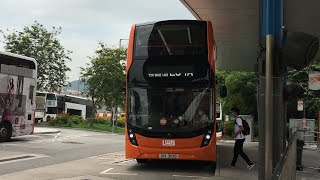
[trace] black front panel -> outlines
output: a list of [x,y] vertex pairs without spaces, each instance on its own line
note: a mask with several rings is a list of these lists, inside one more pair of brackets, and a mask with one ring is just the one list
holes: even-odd
[[184,85],[188,86],[207,85],[211,83],[213,79],[212,71],[208,62],[207,57],[199,56],[196,57],[192,56],[165,56],[163,57],[158,57],[150,58],[143,60],[134,60],[128,72],[128,84],[133,85],[139,83],[149,83],[150,87],[151,85],[157,86],[162,83],[166,85],[178,84],[184,86]]
[[146,58],[160,56],[178,56],[182,55],[195,56],[207,56],[208,52],[207,47],[207,37],[206,22],[202,21],[191,21],[187,20],[185,21],[163,21],[151,24],[141,25],[137,25],[135,31],[135,35],[134,52],[133,56],[137,59],[142,58]]

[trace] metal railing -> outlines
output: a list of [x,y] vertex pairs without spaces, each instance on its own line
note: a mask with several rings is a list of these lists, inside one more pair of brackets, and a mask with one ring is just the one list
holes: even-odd
[[296,179],[296,160],[297,146],[296,133],[294,133],[291,137],[285,150],[283,155],[282,155],[280,160],[275,169],[272,176],[272,180],[281,180]]
[[[300,135],[296,138],[304,141],[306,146],[309,147],[313,146],[317,148],[320,148],[320,132],[316,131],[308,131],[300,129],[296,131],[301,132],[303,133],[299,133]],[[303,135],[300,134],[304,133],[303,134]]]

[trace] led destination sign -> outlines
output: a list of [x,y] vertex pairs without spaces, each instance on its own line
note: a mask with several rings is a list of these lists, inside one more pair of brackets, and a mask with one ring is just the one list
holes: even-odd
[[150,66],[150,65],[145,67],[145,76],[148,78],[192,78],[195,76],[194,67],[191,65],[164,65]]

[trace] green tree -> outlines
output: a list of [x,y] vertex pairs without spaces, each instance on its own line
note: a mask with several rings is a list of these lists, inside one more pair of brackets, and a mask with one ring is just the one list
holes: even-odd
[[297,83],[301,85],[304,89],[305,91],[302,97],[298,98],[293,98],[289,99],[288,104],[288,118],[302,118],[303,114],[302,112],[298,112],[297,109],[297,102],[299,99],[303,100],[305,105],[306,105],[306,114],[307,118],[317,118],[317,113],[320,108],[320,103],[319,98],[320,96],[319,91],[313,91],[308,89],[308,75],[310,71],[320,71],[320,59],[319,59],[315,61],[310,65],[300,71],[294,70],[290,70],[288,73],[288,84],[293,83]]
[[88,67],[82,68],[82,78],[85,82],[88,88],[87,88],[85,93],[92,98],[94,109],[94,113],[96,110],[96,106],[100,103],[104,102],[106,106],[110,108],[113,107],[123,107],[124,103],[125,93],[124,89],[125,89],[126,78],[125,77],[125,65],[121,64],[121,60],[126,60],[126,50],[121,48],[108,48],[104,43],[99,43],[99,47],[95,52],[95,56],[90,58],[92,60],[88,65]]
[[61,44],[60,41],[57,37],[61,33],[62,29],[61,27],[55,28],[53,26],[51,30],[47,30],[44,26],[37,22],[33,22],[35,23],[29,27],[25,27],[22,31],[7,32],[1,31],[4,38],[4,48],[6,51],[23,55],[36,59],[38,66],[38,89],[56,92],[60,92],[62,86],[66,85],[66,72],[71,69],[66,66],[65,62],[71,58],[68,55],[72,52],[65,49]]
[[217,96],[220,103],[222,103],[223,112],[228,113],[232,107],[236,106],[240,108],[241,112],[239,113],[244,114],[251,114],[256,116],[257,114],[257,77],[255,73],[248,72],[228,71],[218,71],[217,74],[218,78],[224,78],[228,91],[228,93],[227,97],[223,98]]

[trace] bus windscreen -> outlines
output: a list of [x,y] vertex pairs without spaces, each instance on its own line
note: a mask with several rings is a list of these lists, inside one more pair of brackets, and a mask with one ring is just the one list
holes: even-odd
[[206,56],[208,52],[207,49],[206,28],[204,23],[198,24],[178,24],[180,25],[172,24],[159,24],[155,23],[157,24],[137,26],[136,29],[135,38],[134,57],[143,57],[166,56],[187,55],[198,56]]
[[208,126],[208,125],[213,123],[209,110],[210,96],[210,90],[207,88],[178,88],[173,88],[154,89],[150,88],[132,88],[129,93],[129,118],[128,122],[132,125],[153,132],[191,132]]

